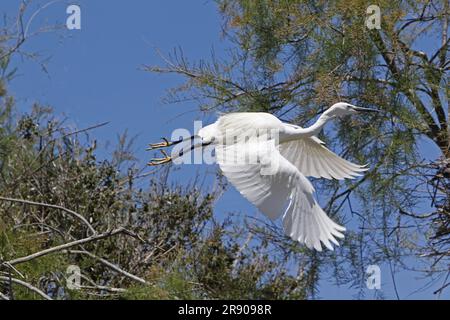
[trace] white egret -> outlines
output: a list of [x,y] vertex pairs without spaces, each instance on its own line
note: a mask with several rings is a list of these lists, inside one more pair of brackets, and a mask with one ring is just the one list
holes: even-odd
[[[217,161],[224,175],[238,191],[268,217],[273,220],[282,216],[284,230],[287,235],[310,248],[322,251],[322,242],[328,249],[333,250],[332,243],[339,245],[336,238],[343,238],[344,227],[337,224],[327,216],[313,196],[314,189],[307,176],[318,178],[336,179],[354,178],[369,169],[365,166],[354,164],[340,157],[325,147],[323,142],[316,137],[326,123],[335,118],[362,112],[377,112],[378,110],[359,107],[342,102],[335,104],[323,113],[313,125],[306,128],[283,122],[270,113],[250,112],[231,113],[220,116],[216,122],[201,129],[196,136],[191,137],[191,142],[197,137],[201,139],[200,143],[192,145],[191,150],[205,145],[214,144]],[[170,156],[163,152],[164,158],[153,159],[148,165],[157,165],[169,162],[182,155],[182,153]],[[151,144],[149,149],[156,149],[170,146],[186,140],[172,141],[165,140],[161,143]],[[252,157],[259,161],[247,161]],[[276,132],[276,137],[271,133]]]

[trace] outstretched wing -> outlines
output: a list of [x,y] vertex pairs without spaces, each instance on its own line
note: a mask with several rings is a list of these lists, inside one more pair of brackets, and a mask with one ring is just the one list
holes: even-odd
[[294,165],[302,173],[306,176],[311,176],[317,178],[336,179],[341,180],[347,178],[351,179],[361,175],[360,173],[369,170],[364,166],[354,164],[340,157],[325,147],[319,139],[315,137],[305,138],[287,142],[280,144],[279,148],[281,155]]
[[333,222],[320,207],[313,196],[314,190],[312,185],[298,169],[281,155],[272,141],[264,141],[244,144],[222,145],[216,146],[216,157],[222,172],[241,194],[257,207],[263,213],[272,219],[276,219],[283,214],[283,224],[285,233],[293,239],[305,244],[309,248],[315,248],[318,252],[322,250],[321,241],[329,250],[333,249],[330,241],[338,245],[335,237],[342,238],[345,228]]

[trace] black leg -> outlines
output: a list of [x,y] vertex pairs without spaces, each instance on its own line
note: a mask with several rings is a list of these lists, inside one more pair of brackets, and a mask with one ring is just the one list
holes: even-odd
[[[156,149],[163,148],[178,144],[184,141],[185,139],[182,138],[178,140],[174,141],[169,141],[165,138],[163,136],[162,140],[164,141],[158,143],[150,144],[149,143],[149,147],[146,149],[147,151]],[[192,141],[195,137],[196,136],[191,136],[189,139]]]

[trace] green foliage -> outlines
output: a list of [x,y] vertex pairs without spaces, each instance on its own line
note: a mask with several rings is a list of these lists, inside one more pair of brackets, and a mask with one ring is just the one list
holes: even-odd
[[[331,198],[324,206],[336,219],[353,221],[344,244],[333,253],[327,252],[317,255],[287,238],[279,226],[249,217],[232,216],[221,223],[214,218],[213,205],[220,191],[203,192],[197,185],[180,186],[166,183],[170,168],[141,178],[126,131],[119,139],[116,150],[105,160],[98,160],[95,139],[80,139],[81,132],[69,131],[47,106],[35,104],[27,114],[14,114],[14,98],[8,95],[7,85],[14,75],[8,43],[0,38],[0,181],[0,213],[0,276],[21,279],[53,298],[64,299],[304,299],[316,297],[318,282],[331,273],[337,283],[363,287],[365,265],[387,261],[400,268],[409,269],[402,257],[413,257],[426,263],[424,270],[433,276],[448,272],[450,192],[448,121],[445,110],[448,103],[448,43],[443,32],[449,4],[444,1],[377,1],[382,10],[382,29],[368,30],[364,24],[369,1],[247,0],[218,0],[218,7],[223,16],[225,34],[235,46],[227,59],[212,57],[211,61],[189,62],[180,50],[166,58],[167,66],[149,66],[148,71],[177,73],[187,78],[186,83],[169,91],[167,102],[176,102],[194,99],[203,111],[263,111],[273,113],[284,120],[305,125],[332,103],[344,100],[358,105],[379,108],[384,113],[368,118],[340,119],[320,138],[340,154],[359,163],[369,163],[371,168],[363,178],[355,181],[314,181],[321,192]],[[121,228],[124,232],[48,254],[12,266],[5,262],[92,236],[86,221],[100,234]],[[0,291],[15,299],[41,299],[34,289],[1,280]],[[82,274],[82,289],[69,289],[66,281],[68,265],[78,265]],[[419,145],[424,139],[442,153],[442,159],[424,162]],[[424,54],[420,48],[424,35],[434,44],[435,55]],[[417,214],[425,204],[434,207],[431,213]],[[55,206],[75,211],[81,218]]]
[[[213,206],[218,192],[203,193],[196,185],[179,186],[166,183],[170,168],[146,177],[149,186],[144,188],[133,156],[129,152],[130,144],[124,135],[120,137],[118,147],[107,160],[99,161],[96,155],[96,144],[91,139],[82,142],[79,131],[68,131],[53,114],[51,108],[35,104],[29,113],[13,116],[10,109],[1,120],[0,140],[7,151],[0,154],[1,171],[0,182],[0,275],[24,281],[55,299],[166,299],[269,298],[306,298],[313,287],[286,273],[285,267],[290,260],[289,254],[270,257],[267,252],[270,248],[266,240],[254,241],[250,247],[243,243],[244,226],[235,225],[230,219],[219,223],[214,217]],[[100,234],[124,227],[127,232],[59,250],[12,265],[7,262],[92,236],[85,220]],[[35,291],[22,285],[0,280],[0,291],[15,299],[43,299]],[[69,288],[67,268],[74,265],[81,269],[81,289]],[[69,209],[83,217],[85,221],[61,208]],[[142,280],[126,276],[124,272],[130,273]],[[277,236],[286,241],[284,236],[274,233],[273,237]]]
[[194,284],[187,279],[183,273],[179,273],[175,271],[168,272],[163,270],[159,270],[157,272],[153,269],[153,276],[158,275],[158,277],[154,284],[147,286],[135,286],[128,289],[126,293],[122,294],[118,299],[137,300],[149,300],[162,299],[166,300],[183,299],[199,299],[203,297],[196,294],[201,292],[196,288]]
[[[382,113],[372,116],[337,120],[321,138],[334,150],[357,163],[368,163],[371,169],[359,181],[339,183],[326,181],[317,181],[321,194],[332,195],[325,207],[331,215],[351,214],[355,233],[349,232],[344,248],[338,255],[315,260],[325,269],[332,264],[338,282],[352,282],[356,274],[360,288],[364,286],[362,271],[367,264],[388,262],[410,270],[401,257],[413,257],[428,266],[429,274],[444,275],[448,272],[449,238],[449,206],[450,192],[448,100],[448,1],[379,1],[375,3],[363,0],[337,1],[281,0],[273,1],[231,0],[217,0],[223,19],[224,34],[234,46],[228,57],[212,57],[210,62],[189,63],[181,52],[165,59],[167,63],[166,67],[152,67],[149,71],[177,73],[187,78],[187,83],[169,92],[168,102],[183,101],[187,98],[200,102],[204,111],[260,111],[273,113],[283,120],[305,126],[327,107],[338,101],[347,101],[356,105],[381,109]],[[381,29],[366,28],[367,7],[374,4],[379,5],[381,12]],[[420,148],[424,146],[438,150],[442,157],[429,161]],[[433,207],[431,212],[419,213],[429,207]]]

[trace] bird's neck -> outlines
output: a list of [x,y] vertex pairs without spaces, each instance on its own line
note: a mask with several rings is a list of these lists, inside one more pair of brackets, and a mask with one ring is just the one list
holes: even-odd
[[313,125],[309,127],[305,128],[295,128],[291,134],[292,134],[294,139],[297,138],[309,137],[313,136],[318,135],[323,128],[326,124],[328,122],[334,118],[326,113],[323,113]]

